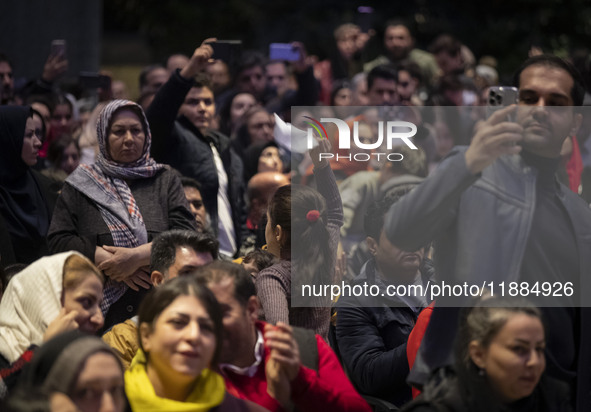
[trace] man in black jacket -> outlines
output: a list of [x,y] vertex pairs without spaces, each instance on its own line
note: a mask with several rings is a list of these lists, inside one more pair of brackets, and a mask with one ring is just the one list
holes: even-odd
[[213,94],[205,78],[197,77],[207,64],[213,52],[208,39],[196,49],[188,64],[181,70],[172,73],[169,80],[165,83],[156,95],[147,112],[153,138],[151,154],[157,161],[168,164],[177,169],[184,175],[198,180],[202,185],[202,193],[205,206],[212,220],[211,225],[217,236],[220,243],[220,253],[228,257],[234,256],[239,248],[245,232],[246,214],[242,176],[243,163],[230,147],[230,138],[211,129],[215,108]]
[[[430,303],[428,297],[422,292],[434,277],[434,271],[429,260],[425,256],[428,246],[409,252],[403,251],[389,241],[384,232],[384,216],[393,203],[410,191],[417,183],[409,183],[393,189],[372,205],[365,215],[364,225],[367,236],[366,240],[371,257],[351,283],[351,293],[344,289],[338,302],[336,329],[337,346],[349,377],[362,394],[376,397],[400,406],[411,400],[411,389],[406,383],[409,367],[407,355],[407,340],[421,310]],[[354,292],[368,287],[370,293],[360,293]]]

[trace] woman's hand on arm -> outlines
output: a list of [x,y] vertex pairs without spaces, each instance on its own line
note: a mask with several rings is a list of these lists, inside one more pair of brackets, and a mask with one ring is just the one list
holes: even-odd
[[96,246],[95,251],[94,262],[97,267],[102,263],[107,260],[111,258],[113,255],[112,253],[106,251],[103,247],[99,246]]
[[123,281],[132,289],[139,292],[139,288],[149,289],[152,284],[149,269],[149,267],[144,267],[139,269],[135,272],[128,278]]
[[100,270],[104,271],[105,274],[116,281],[123,281],[133,276],[141,267],[149,265],[150,259],[151,242],[134,248],[129,248],[110,246],[101,246],[105,251],[111,254],[111,257],[97,265]]

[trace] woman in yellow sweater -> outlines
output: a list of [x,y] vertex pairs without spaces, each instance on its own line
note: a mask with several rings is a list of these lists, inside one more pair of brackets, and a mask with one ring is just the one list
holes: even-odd
[[215,372],[222,342],[222,313],[218,303],[211,292],[188,275],[174,279],[150,292],[141,304],[139,311],[139,332],[140,348],[125,376],[126,393],[133,411],[149,412],[154,411],[218,411],[259,411],[264,409],[237,399],[226,393],[223,378]]

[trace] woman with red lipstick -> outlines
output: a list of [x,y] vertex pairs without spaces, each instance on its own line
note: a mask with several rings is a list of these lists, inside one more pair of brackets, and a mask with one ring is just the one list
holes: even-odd
[[546,363],[545,352],[546,336],[540,310],[522,299],[510,299],[493,297],[483,299],[467,312],[460,322],[460,327],[456,343],[456,363],[455,372],[446,377],[438,384],[429,384],[424,388],[424,392],[402,411],[408,412],[456,411],[513,412],[571,411],[568,387],[566,383],[543,376]]
[[41,116],[29,107],[19,106],[0,106],[0,141],[2,145],[0,152],[0,245],[1,265],[5,267],[13,263],[30,263],[47,254],[48,250],[46,239],[51,215],[57,194],[50,190],[51,181],[31,168],[36,165],[44,134]]
[[213,294],[206,288],[198,283],[190,276],[183,276],[171,280],[147,295],[139,308],[139,334],[140,348],[125,375],[126,393],[133,411],[214,411],[218,412],[233,411],[261,411],[265,410],[257,405],[234,398],[226,392],[223,378],[215,371],[221,350],[223,325],[221,309]]

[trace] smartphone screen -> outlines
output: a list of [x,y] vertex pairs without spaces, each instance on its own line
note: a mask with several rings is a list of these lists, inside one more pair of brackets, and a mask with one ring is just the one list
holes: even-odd
[[225,61],[226,63],[230,63],[240,55],[241,48],[242,42],[239,40],[219,40],[216,42],[209,43],[213,49],[213,58]]
[[59,40],[53,40],[51,43],[50,51],[50,55],[55,56],[59,56],[63,58],[66,58],[66,41],[61,39]]
[[269,49],[269,60],[275,60],[296,61],[300,59],[300,54],[298,49],[294,48],[292,44],[286,43],[271,43]]

